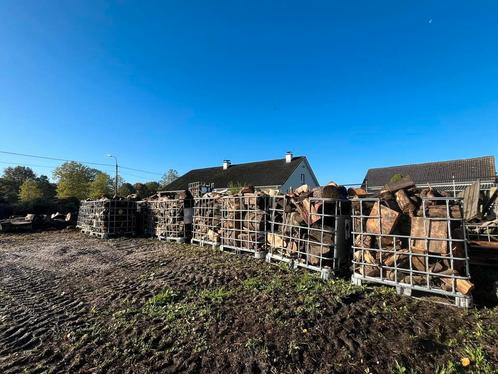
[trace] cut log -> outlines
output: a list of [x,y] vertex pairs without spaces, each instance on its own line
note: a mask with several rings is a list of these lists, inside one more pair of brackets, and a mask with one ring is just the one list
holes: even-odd
[[470,221],[480,217],[479,207],[480,199],[479,201],[480,193],[480,180],[477,180],[471,185],[467,187],[464,191],[464,207],[463,205],[464,212],[464,216],[465,220]]
[[446,221],[437,221],[426,219],[422,217],[411,217],[411,230],[410,237],[426,238],[428,239],[412,239],[412,249],[420,251],[427,250],[432,253],[444,254],[448,254],[448,242],[445,240],[436,240],[439,239],[448,239],[448,225]]
[[410,177],[411,176],[406,176],[401,179],[395,182],[391,182],[386,185],[385,188],[389,191],[394,193],[395,192],[402,189],[406,189],[410,188],[415,187],[415,183],[413,181]]
[[404,213],[410,216],[413,216],[416,209],[416,207],[403,189],[399,189],[401,190],[396,191],[395,196],[397,202],[400,208],[403,212]]
[[306,184],[304,184],[294,190],[294,194],[298,195],[302,193],[306,193],[309,192],[309,186]]
[[471,294],[471,293],[474,288],[474,284],[468,280],[462,279],[454,279],[443,277],[439,278],[444,285],[446,290],[452,290],[452,288],[455,281],[455,287],[457,291],[464,295],[468,295]]
[[294,253],[298,251],[297,243],[293,241],[285,239],[281,236],[277,234],[267,233],[267,240],[268,244],[271,248],[280,249],[284,249],[289,253]]
[[391,234],[393,231],[397,223],[400,216],[400,213],[387,207],[383,205],[380,206],[380,212],[379,209],[379,203],[375,203],[375,204],[371,211],[369,218],[367,219],[366,226],[367,233],[374,234]]

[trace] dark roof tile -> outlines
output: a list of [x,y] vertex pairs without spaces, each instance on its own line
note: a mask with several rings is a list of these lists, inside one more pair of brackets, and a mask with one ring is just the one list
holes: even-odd
[[495,160],[495,156],[484,156],[486,157],[471,158],[467,159],[407,165],[369,169],[365,178],[364,185],[366,182],[369,188],[382,186],[389,182],[393,175],[398,174],[405,176],[409,175],[416,184],[439,183],[448,183],[452,182],[454,177],[456,182],[464,182],[473,181],[477,179],[494,179],[496,175]]
[[232,184],[260,186],[279,186],[284,184],[293,172],[305,157],[294,157],[290,163],[286,163],[284,159],[255,162],[231,165],[227,170],[223,170],[223,166],[200,169],[194,169],[185,174],[165,187],[165,190],[173,191],[187,189],[189,183],[195,182],[214,183],[214,188],[225,188]]

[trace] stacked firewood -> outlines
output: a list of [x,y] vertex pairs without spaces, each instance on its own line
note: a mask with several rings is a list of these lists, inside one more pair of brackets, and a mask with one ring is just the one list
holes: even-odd
[[[346,217],[350,214],[346,189],[332,182],[327,185],[310,190],[308,186],[304,185],[285,195],[272,197],[270,229],[266,239],[272,252],[285,257],[300,259],[313,266],[326,266],[333,265],[334,258],[338,253],[334,250],[340,246],[341,256],[347,256],[345,227]],[[337,236],[339,229],[341,234]]]
[[195,199],[193,221],[193,232],[192,239],[194,240],[216,244],[220,243],[221,211],[222,199],[224,195],[223,193],[213,192],[209,192],[200,197]]
[[353,193],[353,222],[354,252],[353,259],[355,276],[386,279],[393,282],[420,286],[429,290],[438,289],[452,292],[457,291],[464,295],[469,295],[474,286],[468,279],[468,271],[464,237],[461,205],[459,201],[433,189],[418,190],[409,176],[386,185],[383,191],[373,198],[365,198]]
[[259,191],[256,192],[253,187],[245,187],[235,194],[223,197],[221,231],[221,239],[222,245],[230,247],[244,249],[252,251],[259,251],[265,249],[266,228],[268,212],[268,196],[265,192]]
[[137,206],[135,201],[128,199],[112,199],[104,198],[99,200],[89,200],[81,202],[78,217],[78,227],[87,232],[115,235],[128,235],[135,234],[137,229],[136,224]]
[[191,237],[192,225],[192,214],[193,198],[189,190],[178,192],[160,192],[146,200],[146,216],[147,234],[161,238],[181,238],[188,239]]

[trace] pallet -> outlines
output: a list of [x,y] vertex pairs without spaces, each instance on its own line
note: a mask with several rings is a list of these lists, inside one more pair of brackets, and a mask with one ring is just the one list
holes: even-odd
[[213,249],[218,249],[219,245],[219,243],[206,240],[192,238],[191,240],[191,244],[197,245],[201,247],[210,247]]
[[280,255],[268,252],[265,258],[266,262],[271,263],[287,263],[291,269],[295,269],[302,268],[312,271],[320,273],[320,278],[324,280],[328,280],[332,278],[333,273],[330,267],[326,266],[322,268],[320,268],[308,265],[301,263],[298,259],[293,259]]
[[472,296],[467,296],[460,294],[452,294],[442,290],[438,292],[434,290],[429,290],[422,287],[412,286],[407,284],[390,282],[388,283],[384,280],[379,279],[377,280],[363,277],[357,274],[352,274],[351,279],[352,283],[359,286],[367,284],[376,284],[391,287],[395,287],[397,294],[401,296],[407,296],[419,299],[422,299],[441,304],[450,305],[466,309],[473,307],[473,300]]
[[175,243],[180,244],[186,243],[186,238],[182,237],[173,237],[157,236],[158,240],[163,241]]
[[221,245],[220,248],[221,251],[229,253],[239,254],[239,255],[243,252],[245,252],[253,254],[256,259],[261,259],[265,258],[266,254],[266,251],[260,250],[252,250],[233,246]]

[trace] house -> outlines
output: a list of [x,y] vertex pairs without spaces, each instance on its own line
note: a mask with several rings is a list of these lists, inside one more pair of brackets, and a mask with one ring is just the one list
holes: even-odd
[[319,185],[318,181],[306,157],[302,156],[294,157],[291,152],[287,152],[284,158],[280,159],[238,164],[233,164],[228,160],[223,161],[222,166],[191,170],[165,187],[165,190],[171,191],[184,190],[197,183],[213,185],[214,189],[222,189],[234,186],[254,186],[258,188],[273,188],[278,189],[282,192],[286,192],[291,188],[295,188],[301,185],[306,184],[313,188]]
[[476,180],[480,179],[482,189],[489,189],[497,183],[494,155],[475,158],[416,164],[369,169],[364,179],[362,186],[371,192],[380,190],[395,175],[410,176],[418,187],[426,187],[430,186],[442,190],[451,191],[455,193],[462,190]]

